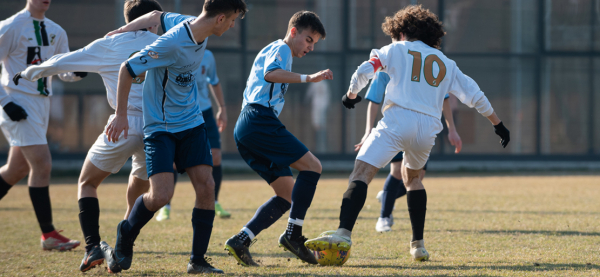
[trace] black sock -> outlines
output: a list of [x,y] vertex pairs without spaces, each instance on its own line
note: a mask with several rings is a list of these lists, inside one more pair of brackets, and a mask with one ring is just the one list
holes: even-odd
[[52,223],[52,214],[51,203],[49,195],[49,187],[29,187],[29,192],[30,196],[38,222],[43,233],[48,233],[54,231],[55,229]]
[[193,236],[193,242],[191,256],[190,261],[193,263],[198,263],[204,260],[204,255],[206,254],[210,239],[212,231],[215,214],[215,210],[207,210],[194,208],[192,216]]
[[238,238],[243,241],[243,244],[247,247],[249,247],[251,242],[251,240],[249,236],[246,232],[242,230],[236,235],[237,237]]
[[343,196],[342,204],[340,214],[340,223],[339,228],[343,228],[352,231],[353,228],[356,222],[356,220],[366,200],[367,194],[368,185],[362,181],[356,180],[351,182]]
[[286,235],[291,239],[295,239],[300,237],[301,235],[302,237],[302,226],[294,224],[295,223],[289,222],[286,230]]
[[396,197],[396,199],[400,198],[408,193],[407,192],[407,191],[404,183],[402,179],[399,180],[400,183],[398,187],[399,187],[398,193]]
[[0,200],[2,199],[13,186],[13,185],[8,184],[0,175]]
[[408,209],[412,227],[413,234],[412,241],[420,240],[423,239],[423,234],[426,214],[427,196],[425,189],[421,190],[407,191],[407,199]]
[[291,205],[287,200],[278,196],[275,196],[271,198],[260,207],[257,210],[254,216],[245,226],[256,236],[263,230],[267,228],[277,221],[280,217],[290,209]]
[[302,171],[298,174],[292,193],[292,203],[290,211],[290,218],[304,220],[306,213],[312,202],[316,189],[317,184],[321,174],[311,171]]
[[218,197],[220,190],[222,179],[223,174],[222,173],[222,169],[221,165],[217,165],[219,166],[213,166],[213,168],[212,175],[214,180],[215,186],[215,201],[218,201]]
[[[404,187],[400,180],[397,179],[390,174],[387,178],[384,185],[383,191],[380,216],[382,218],[387,218],[391,215],[398,193],[399,195],[400,186]],[[406,192],[406,189],[403,190]]]
[[152,219],[156,211],[149,211],[145,206],[143,199],[144,194],[142,194],[136,201],[127,220],[127,224],[124,224],[127,232],[127,236],[137,236],[142,228]]
[[85,239],[86,245],[86,252],[96,245],[99,245],[101,238],[99,234],[99,218],[100,214],[99,205],[98,199],[93,197],[85,197],[78,200],[78,202],[80,211],[79,216],[80,225]]

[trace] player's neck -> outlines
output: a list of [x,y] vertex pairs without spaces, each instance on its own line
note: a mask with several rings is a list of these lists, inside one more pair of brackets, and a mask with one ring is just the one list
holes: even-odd
[[203,42],[206,38],[213,34],[213,29],[214,25],[213,21],[209,18],[203,17],[202,15],[192,21],[189,25],[195,40],[199,43]]
[[32,17],[36,19],[43,20],[45,19],[45,10],[39,10],[34,8],[29,5],[27,5],[26,8],[26,10],[30,13]]
[[296,53],[295,53],[293,48],[292,45],[292,41],[291,36],[287,35],[289,36],[287,36],[282,40],[286,43],[290,49],[292,53],[292,57],[296,57]]

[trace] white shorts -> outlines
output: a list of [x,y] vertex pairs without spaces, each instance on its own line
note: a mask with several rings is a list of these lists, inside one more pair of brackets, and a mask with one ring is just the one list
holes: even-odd
[[441,120],[434,117],[399,107],[394,105],[384,111],[384,116],[379,122],[376,128],[373,129],[361,148],[356,159],[363,161],[378,168],[386,166],[400,151],[404,151],[404,157],[403,162],[406,167],[410,169],[417,170],[423,168],[429,157],[430,152],[435,143],[435,139],[437,135],[443,128]]
[[[101,170],[106,172],[117,173],[127,161],[129,157],[132,157],[132,168],[131,175],[143,180],[148,180],[144,148],[143,136],[143,118],[140,113],[140,116],[128,115],[128,120],[129,126],[127,139],[123,138],[125,134],[121,133],[117,142],[109,142],[105,133],[106,129],[99,136],[96,141],[90,149],[87,156],[92,163]],[[111,122],[115,115],[114,114],[109,117],[107,125]]]
[[46,135],[48,127],[50,107],[50,100],[47,96],[15,92],[10,94],[14,103],[22,107],[26,112],[28,116],[25,120],[21,120],[17,122],[11,120],[7,114],[2,109],[0,119],[0,126],[11,147],[16,146],[45,145],[47,141]]

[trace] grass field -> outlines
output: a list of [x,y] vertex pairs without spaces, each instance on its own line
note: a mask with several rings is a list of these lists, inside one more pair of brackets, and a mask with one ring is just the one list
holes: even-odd
[[[222,250],[224,241],[237,232],[252,216],[259,205],[272,196],[272,190],[260,180],[252,176],[242,180],[226,180],[222,185],[221,204],[233,214],[231,219],[216,219],[208,254],[214,265],[232,276],[335,276],[386,276],[395,275],[418,276],[600,276],[600,176],[594,175],[468,177],[464,176],[428,177],[424,181],[428,194],[428,208],[425,235],[426,246],[432,256],[429,262],[412,262],[408,251],[411,234],[405,197],[396,202],[394,231],[387,233],[377,233],[374,228],[379,212],[379,205],[374,196],[382,188],[384,179],[378,178],[370,185],[367,201],[354,230],[352,256],[343,267],[322,267],[303,264],[277,246],[277,239],[286,226],[287,215],[257,237],[259,241],[250,248],[254,257],[262,266],[258,268],[242,268]],[[0,203],[0,276],[70,276],[83,275],[77,270],[84,252],[83,245],[71,252],[47,252],[40,249],[39,241],[40,233],[29,198],[27,187],[19,184]],[[151,221],[142,231],[136,243],[132,268],[121,274],[135,276],[169,276],[186,275],[185,270],[191,248],[192,231],[190,219],[194,201],[192,187],[185,181],[179,183],[173,199],[172,220],[165,222]],[[323,231],[337,229],[341,196],[347,185],[347,178],[322,178],[305,222],[305,235],[311,239]],[[77,188],[72,181],[54,181],[51,190],[55,226],[64,231],[65,236],[83,241],[78,221]],[[101,211],[100,228],[102,239],[114,245],[117,224],[125,212],[125,182],[108,181],[99,188]],[[87,276],[108,275],[103,265],[88,272]]]

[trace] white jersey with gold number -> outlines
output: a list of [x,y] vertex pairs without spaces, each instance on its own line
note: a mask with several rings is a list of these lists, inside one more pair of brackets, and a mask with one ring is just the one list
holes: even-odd
[[[0,22],[0,63],[2,63],[2,73],[0,81],[0,105],[4,105],[12,101],[10,94],[16,92],[29,94],[50,96],[52,93],[51,77],[41,79],[34,82],[22,81],[18,86],[13,83],[12,79],[15,74],[24,70],[31,65],[40,64],[56,54],[64,53],[69,51],[67,35],[65,31],[57,24],[47,18],[41,19],[33,18],[27,10],[23,10],[18,13],[5,20]],[[80,80],[82,78],[76,76],[72,73],[65,73],[58,76],[64,81],[71,82]]]

